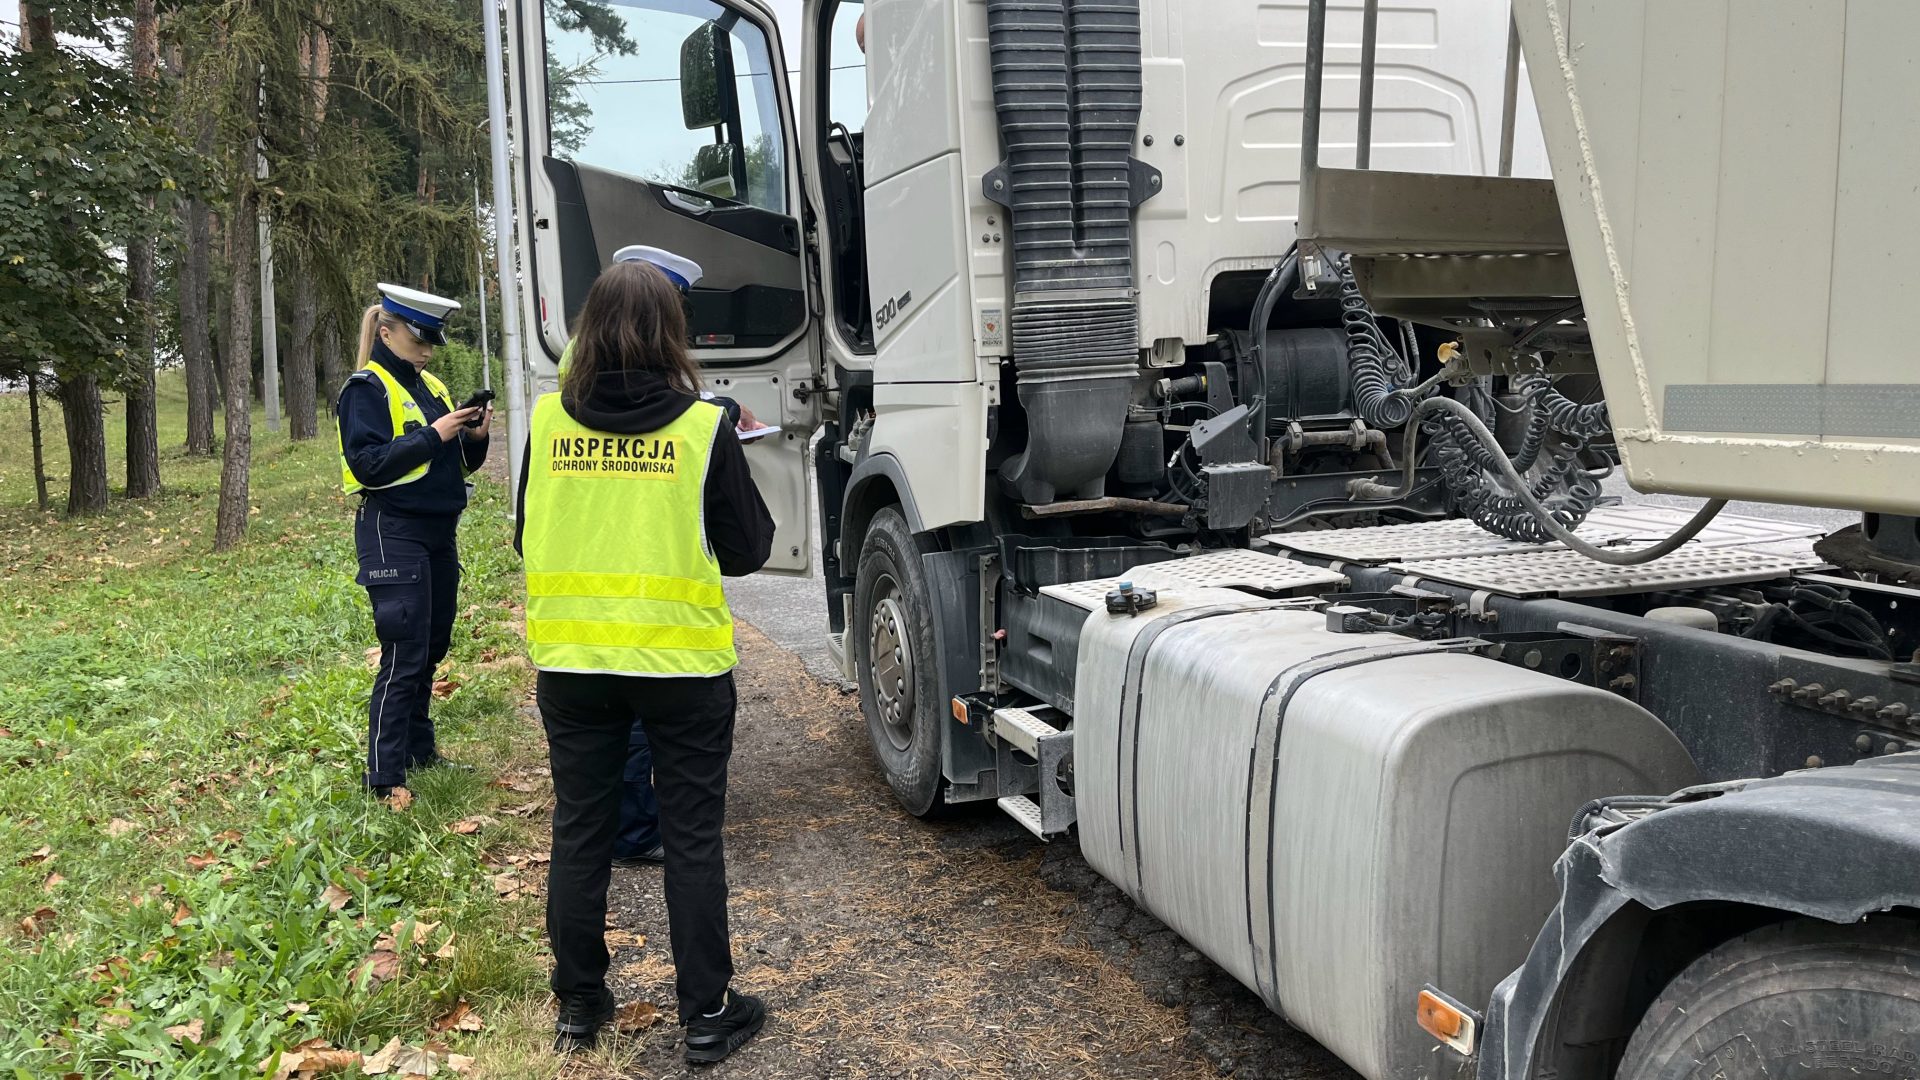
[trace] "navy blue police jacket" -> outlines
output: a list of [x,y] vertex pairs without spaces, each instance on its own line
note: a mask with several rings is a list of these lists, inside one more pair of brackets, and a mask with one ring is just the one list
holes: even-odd
[[[376,341],[370,362],[380,364],[412,395],[424,418],[417,427],[395,439],[384,384],[370,371],[355,372],[341,391],[336,411],[343,454],[356,478],[370,489],[363,494],[370,504],[387,513],[416,516],[448,516],[462,513],[468,502],[466,475],[484,464],[490,440],[471,433],[443,442],[430,425],[449,411],[430,392],[412,364],[396,356],[381,342]],[[424,463],[430,465],[427,473],[415,482],[384,488]]]

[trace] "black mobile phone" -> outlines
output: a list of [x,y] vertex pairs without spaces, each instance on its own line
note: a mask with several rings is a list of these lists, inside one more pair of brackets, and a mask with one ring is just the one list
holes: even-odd
[[[483,389],[476,392],[459,407],[463,409],[484,407],[496,397],[495,392],[489,389]],[[478,427],[484,418],[484,414],[471,418],[464,426],[470,428]]]

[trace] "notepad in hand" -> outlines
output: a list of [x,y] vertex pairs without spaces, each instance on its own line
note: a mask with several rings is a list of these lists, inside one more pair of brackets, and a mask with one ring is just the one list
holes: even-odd
[[741,442],[751,442],[780,432],[782,428],[777,425],[770,425],[750,430],[742,430],[736,429],[738,437]]

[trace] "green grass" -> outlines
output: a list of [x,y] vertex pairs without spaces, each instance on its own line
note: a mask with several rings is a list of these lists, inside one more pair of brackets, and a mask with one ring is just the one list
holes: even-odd
[[[538,731],[518,714],[528,686],[517,627],[520,581],[498,484],[483,481],[461,531],[465,577],[449,675],[461,686],[434,708],[444,747],[480,771],[423,773],[411,811],[394,814],[360,792],[372,619],[354,583],[350,519],[331,436],[295,446],[256,419],[251,530],[243,547],[218,557],[210,552],[219,462],[183,456],[184,390],[176,375],[160,383],[164,494],[73,522],[35,509],[24,396],[0,395],[0,947],[0,1077],[228,1077],[260,1075],[260,1061],[309,1037],[371,1053],[393,1035],[419,1045],[431,1020],[463,997],[489,1022],[487,1032],[447,1040],[480,1060],[479,1075],[533,1076],[542,976],[539,915],[532,901],[500,901],[491,880],[504,853],[533,843],[529,823],[500,814],[473,836],[453,833],[451,822],[532,797],[488,785],[502,771],[544,760]],[[441,923],[417,949],[402,942],[399,974],[377,986],[359,969],[398,920]],[[65,456],[57,407],[43,410],[56,508],[64,503]],[[118,496],[122,423],[117,404],[108,430]],[[177,1040],[166,1028],[200,1022],[200,1042]],[[330,886],[349,896],[337,911],[325,901]],[[449,957],[429,956],[452,936]]]

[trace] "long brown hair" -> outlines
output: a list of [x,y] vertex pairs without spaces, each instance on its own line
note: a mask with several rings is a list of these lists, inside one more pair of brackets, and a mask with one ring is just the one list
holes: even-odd
[[571,354],[562,384],[563,401],[584,401],[602,372],[651,372],[665,379],[671,387],[690,393],[700,392],[699,370],[687,352],[687,325],[683,296],[656,267],[641,261],[615,263],[596,278],[575,320]]

